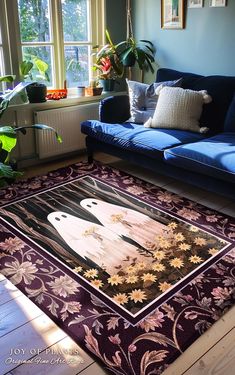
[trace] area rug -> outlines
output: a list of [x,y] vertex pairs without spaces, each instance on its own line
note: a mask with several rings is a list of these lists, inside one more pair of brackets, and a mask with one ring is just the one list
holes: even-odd
[[108,370],[116,374],[160,374],[193,342],[234,304],[235,266],[235,220],[122,172],[97,163],[90,165],[81,163],[26,181],[21,181],[0,192],[1,205],[0,260],[1,272],[35,303],[81,346],[99,358]]

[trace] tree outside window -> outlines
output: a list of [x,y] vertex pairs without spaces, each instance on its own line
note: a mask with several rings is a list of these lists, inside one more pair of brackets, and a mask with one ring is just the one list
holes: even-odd
[[67,80],[67,87],[75,87],[79,85],[87,85],[90,79],[91,71],[91,63],[90,58],[92,45],[96,44],[92,40],[91,5],[95,0],[18,0],[18,9],[20,32],[20,36],[22,51],[22,60],[31,60],[36,56],[47,63],[49,67],[48,72],[50,78],[50,82],[44,82],[49,86],[62,85],[62,77]]

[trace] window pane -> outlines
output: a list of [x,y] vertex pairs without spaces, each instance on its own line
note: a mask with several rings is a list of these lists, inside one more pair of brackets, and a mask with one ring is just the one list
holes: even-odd
[[89,60],[88,62],[89,56],[89,50],[88,46],[68,46],[64,48],[65,52],[65,59],[66,73],[67,87],[83,86],[87,86],[89,81]]
[[89,82],[89,64],[90,48],[87,46],[65,46],[65,55],[66,73],[67,87],[75,87],[79,85],[87,86]]
[[[0,76],[3,76],[4,74],[3,56],[3,50],[1,46],[0,47]],[[5,90],[5,84],[4,82],[0,82],[0,93]]]
[[64,41],[70,42],[77,41],[88,41],[88,12],[89,14],[88,5],[88,0],[62,0],[62,13],[63,21]]
[[49,9],[48,0],[18,0],[19,20],[20,23],[21,39],[22,42],[46,42],[50,41],[50,24]]
[[[34,59],[37,58],[48,64],[48,69],[46,72],[49,76],[50,80],[49,82],[43,79],[40,75],[40,73],[34,64],[34,66],[31,71],[32,75],[32,80],[46,84],[48,86],[53,86],[52,61],[52,47],[48,46],[34,47],[23,46],[25,47],[22,47],[23,58],[24,60],[28,60],[34,62]],[[29,78],[25,80],[30,80],[30,78]]]

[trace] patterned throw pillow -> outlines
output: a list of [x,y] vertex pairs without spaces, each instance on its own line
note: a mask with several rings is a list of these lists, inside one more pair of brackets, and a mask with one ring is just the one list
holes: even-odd
[[158,83],[153,83],[149,85],[144,83],[142,83],[135,81],[126,80],[128,87],[129,96],[130,104],[130,109],[131,117],[128,121],[142,124],[146,122],[149,118],[153,116],[156,106],[158,98],[158,94],[156,94],[156,89],[161,86],[180,86],[182,79],[179,79],[174,81],[169,81]]
[[202,111],[204,103],[209,103],[213,100],[208,94],[206,90],[199,91],[195,91],[187,89],[183,89],[178,87],[164,87],[158,89],[159,93],[159,97],[153,117],[148,119],[144,125],[145,127],[178,129],[202,133],[206,133],[209,129],[205,127],[200,127],[199,121]]

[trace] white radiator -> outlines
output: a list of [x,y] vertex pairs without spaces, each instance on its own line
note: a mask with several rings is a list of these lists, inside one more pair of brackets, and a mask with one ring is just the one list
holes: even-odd
[[99,103],[94,103],[49,110],[34,112],[35,123],[39,123],[51,126],[55,129],[62,138],[63,142],[62,143],[58,143],[53,132],[45,131],[36,131],[36,137],[37,151],[40,159],[41,159],[53,156],[65,154],[74,151],[85,149],[85,135],[81,134],[80,126],[81,122],[90,119],[98,119]]

